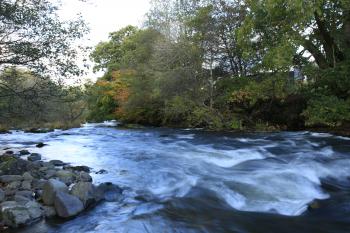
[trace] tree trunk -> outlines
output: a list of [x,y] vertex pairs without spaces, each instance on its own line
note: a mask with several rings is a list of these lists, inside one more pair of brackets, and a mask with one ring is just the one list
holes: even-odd
[[[348,10],[344,12],[345,16],[344,24],[344,28],[345,40],[348,52],[350,49],[350,10]],[[348,59],[350,58],[348,57],[347,57]]]
[[314,13],[316,22],[318,29],[318,33],[321,39],[322,44],[326,54],[326,58],[328,62],[328,64],[332,67],[334,67],[337,62],[342,62],[345,58],[345,57],[343,53],[335,42],[334,38],[331,36],[324,20],[322,20],[317,12]]
[[303,41],[303,45],[306,50],[308,50],[314,58],[316,63],[319,67],[321,69],[326,69],[330,67],[326,59],[322,53],[319,49],[319,48],[314,45],[310,40],[304,38]]

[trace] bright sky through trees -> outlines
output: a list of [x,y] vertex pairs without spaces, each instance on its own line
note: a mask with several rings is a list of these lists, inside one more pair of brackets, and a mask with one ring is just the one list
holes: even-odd
[[[87,41],[83,43],[89,46],[94,46],[99,42],[108,40],[109,33],[117,30],[128,25],[141,26],[145,15],[149,9],[149,0],[89,0],[86,2],[80,2],[76,0],[62,0],[62,7],[60,13],[62,17],[69,19],[76,17],[80,13],[90,28],[90,33],[85,37]],[[95,77],[100,75],[90,74]]]

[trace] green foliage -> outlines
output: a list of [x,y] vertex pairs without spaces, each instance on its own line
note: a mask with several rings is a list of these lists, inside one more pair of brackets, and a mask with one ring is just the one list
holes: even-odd
[[[322,124],[332,127],[344,124],[349,121],[350,73],[349,57],[350,47],[350,14],[347,8],[350,4],[349,0],[332,1],[328,0],[305,1],[301,0],[283,0],[206,1],[189,0],[181,1],[173,0],[167,1],[153,0],[152,9],[148,15],[147,28],[139,29],[130,26],[110,34],[109,41],[100,43],[90,57],[96,62],[95,70],[105,70],[105,75],[95,85],[98,91],[92,95],[92,112],[95,118],[104,119],[117,118],[125,121],[145,124],[237,130],[250,129],[265,131],[280,129],[301,129],[308,125]],[[131,75],[124,75],[124,71],[131,71]]]
[[85,92],[79,87],[68,87],[62,86],[52,81],[48,78],[38,76],[31,72],[24,70],[12,68],[8,68],[4,72],[0,73],[0,124],[9,127],[13,126],[20,127],[29,127],[42,126],[51,123],[62,125],[77,125],[84,120],[85,108]]
[[325,96],[321,95],[314,98],[309,101],[307,109],[304,111],[303,115],[306,117],[307,121],[306,121],[308,125],[313,126],[323,125],[333,127],[342,125],[342,123],[350,121],[350,99],[346,100],[339,99],[335,96]]
[[113,89],[109,86],[91,85],[89,85],[85,88],[87,88],[87,97],[88,95],[87,101],[89,112],[87,118],[88,121],[99,122],[107,120],[111,120],[115,119],[114,112],[117,106],[117,104],[113,97],[109,95],[104,94]]
[[189,116],[187,120],[190,127],[199,128],[203,128],[219,130],[223,128],[223,123],[219,113],[207,107],[202,107],[198,106],[194,108],[192,112]]
[[54,72],[59,75],[64,76],[81,74],[81,71],[76,64],[77,54],[77,49],[73,46],[75,41],[83,36],[88,31],[84,22],[81,18],[70,21],[63,21],[57,16],[58,7],[55,1],[50,1],[28,0],[24,1],[0,0],[0,66],[8,66],[17,65],[22,67],[25,66],[40,73],[47,72]]

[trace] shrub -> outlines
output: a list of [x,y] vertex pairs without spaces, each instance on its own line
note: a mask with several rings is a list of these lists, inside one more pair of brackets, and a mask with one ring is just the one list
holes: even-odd
[[307,109],[303,112],[303,116],[305,116],[306,120],[306,124],[309,126],[314,126],[321,125],[334,127],[335,126],[339,126],[346,121],[350,121],[350,98],[346,101],[335,96],[327,96],[321,95],[323,96],[318,96],[313,98],[309,100]]

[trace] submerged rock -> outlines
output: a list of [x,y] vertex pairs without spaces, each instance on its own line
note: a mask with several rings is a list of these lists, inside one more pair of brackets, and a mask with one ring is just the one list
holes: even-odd
[[41,148],[47,145],[48,144],[45,144],[41,142],[36,145],[37,148]]
[[76,216],[78,214],[83,211],[84,207],[84,206],[81,200],[77,197],[64,192],[58,192],[56,193],[54,203],[55,209],[57,213],[58,216],[64,218],[68,218]]
[[105,200],[111,202],[119,201],[121,199],[123,190],[120,187],[109,182],[105,182],[107,183],[103,183],[96,187],[96,198],[100,200]]
[[102,169],[98,171],[94,174],[106,174],[109,172],[107,170],[103,169]]
[[43,187],[42,199],[43,199],[44,204],[50,206],[54,204],[55,200],[55,196],[57,192],[63,192],[68,193],[68,188],[65,184],[60,181],[53,179],[51,179],[45,183]]
[[55,131],[53,129],[45,128],[31,128],[24,131],[27,133],[46,133]]
[[5,152],[5,155],[13,155],[14,153],[14,151],[8,150]]
[[18,152],[20,153],[18,154],[23,155],[28,155],[31,153],[27,150],[22,150]]

